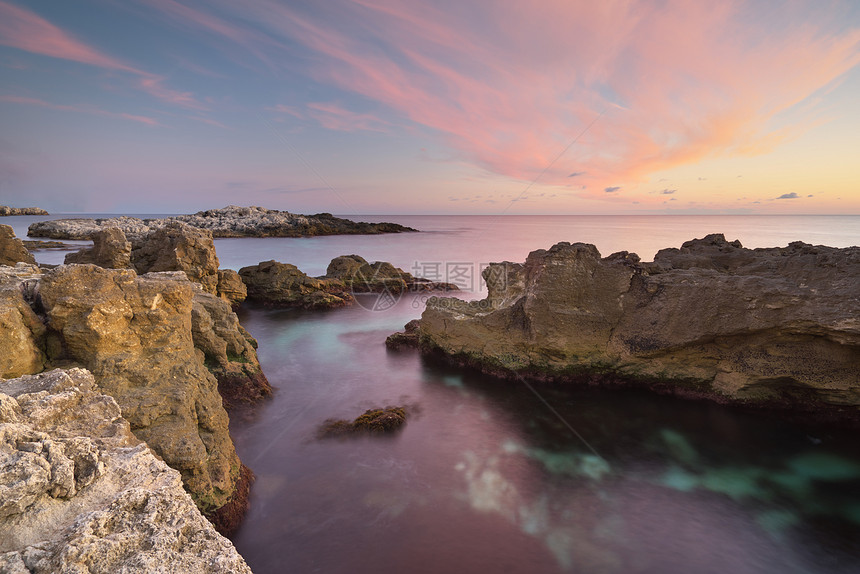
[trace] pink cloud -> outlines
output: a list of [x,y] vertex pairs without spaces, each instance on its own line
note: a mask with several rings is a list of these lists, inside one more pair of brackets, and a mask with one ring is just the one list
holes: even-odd
[[[781,4],[779,18],[756,12],[757,5],[740,0],[693,2],[686,0],[607,0],[600,2],[550,0],[534,3],[487,0],[445,4],[415,0],[363,0],[317,3],[311,7],[260,0],[240,4],[215,0],[220,14],[233,14],[261,30],[257,35],[206,15],[212,4],[186,15],[194,24],[261,52],[296,42],[312,51],[304,70],[317,80],[382,104],[415,123],[435,130],[465,159],[490,171],[519,179],[567,186],[570,172],[586,172],[574,182],[580,195],[622,201],[625,191],[655,172],[722,154],[746,155],[764,152],[813,124],[809,114],[788,128],[779,125],[783,112],[798,109],[860,62],[860,30],[840,23],[839,3],[796,2]],[[319,121],[343,127],[347,116],[339,111],[315,109]],[[179,16],[185,12],[171,0],[150,0]],[[269,61],[286,60],[297,65],[281,51],[268,57]],[[604,188],[622,186],[618,194],[605,194]]]
[[368,131],[385,132],[389,123],[370,114],[356,113],[345,109],[334,103],[313,102],[308,104],[309,111],[308,115],[320,122],[321,125],[327,129],[341,131],[356,131],[363,130]]
[[190,108],[203,109],[202,105],[196,101],[191,93],[175,91],[164,86],[165,78],[133,67],[111,56],[104,54],[80,41],[31,11],[0,1],[0,44],[36,54],[77,62],[104,69],[126,72],[138,77],[137,85],[140,89],[156,98],[171,104]]
[[152,126],[160,125],[158,121],[149,117],[125,113],[112,112],[86,105],[72,105],[56,104],[44,101],[36,98],[8,95],[0,95],[0,102],[36,106],[61,111],[69,111],[106,117],[130,120]]

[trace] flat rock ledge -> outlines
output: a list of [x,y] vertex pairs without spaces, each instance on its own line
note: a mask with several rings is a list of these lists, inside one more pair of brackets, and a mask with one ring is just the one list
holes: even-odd
[[188,215],[182,215],[159,219],[142,219],[126,216],[111,218],[87,219],[83,218],[63,219],[33,223],[28,230],[29,237],[43,237],[55,239],[89,239],[102,228],[119,227],[132,243],[138,238],[163,227],[171,222],[182,222],[197,228],[206,229],[212,232],[212,236],[218,238],[259,237],[300,237],[347,234],[374,234],[412,232],[417,230],[399,224],[383,222],[377,223],[355,222],[351,220],[335,217],[330,214],[303,215],[253,206],[245,207],[231,205],[221,209],[207,210]]
[[531,253],[524,264],[494,263],[484,271],[489,296],[480,302],[434,297],[428,301],[419,323],[389,339],[389,348],[412,345],[446,360],[502,377],[602,385],[640,385],[664,393],[761,407],[789,409],[805,417],[851,424],[860,422],[860,247],[842,249],[796,242],[782,248],[746,249],[737,241],[728,242],[720,233],[684,243],[680,249],[662,249],[651,263],[643,263],[635,253],[619,252],[602,258],[594,245],[562,243]]
[[180,474],[169,467],[132,433],[115,400],[100,392],[88,370],[73,368],[0,381],[0,572],[12,574],[154,572],[211,573],[248,573],[252,572],[230,541],[219,534],[199,511],[190,496],[183,490]]

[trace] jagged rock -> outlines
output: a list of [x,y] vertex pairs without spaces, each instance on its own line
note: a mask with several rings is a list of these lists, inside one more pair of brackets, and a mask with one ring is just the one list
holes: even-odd
[[19,208],[0,205],[0,216],[9,216],[32,215],[49,215],[49,213],[43,209],[34,207]]
[[193,286],[182,273],[152,273],[138,277],[133,270],[110,270],[91,265],[67,265],[45,272],[39,286],[40,300],[49,324],[46,348],[52,361],[73,360],[92,371],[102,389],[116,399],[136,436],[145,441],[171,466],[180,471],[187,489],[202,510],[210,512],[229,503],[240,476],[241,467],[228,432],[228,421],[214,377],[209,373],[195,348],[192,333]]
[[256,353],[257,342],[240,324],[229,302],[198,289],[194,295],[192,309],[192,334],[195,347],[203,353],[205,363],[209,370],[217,378],[219,391],[224,401],[225,407],[229,408],[239,402],[254,402],[272,394],[272,389],[260,366]]
[[0,382],[0,571],[42,574],[61,572],[112,573],[117,572],[251,572],[228,539],[218,534],[182,488],[180,474],[170,468],[133,435],[114,398],[99,393],[91,374],[82,369],[59,370]]
[[13,266],[19,262],[34,264],[36,263],[35,259],[31,253],[26,248],[21,240],[16,237],[11,226],[4,225],[0,225],[0,265],[6,265]]
[[34,223],[29,226],[28,234],[32,237],[47,237],[57,239],[89,239],[95,231],[104,226],[119,226],[132,242],[141,237],[174,221],[183,222],[198,228],[210,230],[214,237],[294,237],[343,234],[374,234],[408,232],[417,230],[394,223],[367,223],[338,218],[326,213],[309,216],[258,207],[229,206],[219,209],[202,211],[189,215],[183,215],[160,219],[141,219],[130,217],[99,219],[65,219]]
[[430,298],[422,316],[418,336],[424,351],[438,351],[452,360],[506,376],[517,374],[542,379],[639,384],[682,395],[711,397],[718,400],[822,410],[857,420],[860,410],[860,382],[857,377],[860,356],[860,247],[838,249],[795,242],[784,248],[746,250],[737,242],[727,242],[720,234],[685,243],[680,250],[660,250],[653,263],[640,264],[637,256],[623,252],[602,259],[594,245],[560,243],[547,250],[532,251],[525,264],[492,264],[484,273],[488,288],[487,300],[468,302],[450,298]]
[[344,306],[352,302],[353,298],[346,290],[344,283],[336,279],[317,279],[309,277],[295,266],[270,260],[240,269],[239,274],[247,288],[247,298],[276,306],[290,306],[319,309]]
[[387,348],[394,350],[405,348],[418,348],[420,343],[419,338],[420,319],[414,319],[406,323],[404,328],[404,332],[395,333],[387,337],[385,343]]
[[201,284],[206,292],[216,293],[219,278],[218,269],[219,264],[214,245],[211,232],[193,227],[180,222],[170,222],[163,227],[152,232],[133,244],[131,260],[133,266],[139,274],[164,271],[184,271],[190,280]]
[[45,358],[43,350],[46,329],[31,307],[28,300],[34,300],[34,286],[41,274],[39,268],[34,265],[19,262],[15,267],[0,266],[0,343],[0,378],[9,378],[40,371],[44,368]]
[[459,290],[456,285],[449,283],[435,282],[421,278],[417,278],[387,262],[379,262],[369,263],[362,257],[354,254],[336,257],[329,264],[325,277],[337,279],[343,282],[352,293],[379,293],[385,291],[393,293],[401,293],[405,291],[449,290]]
[[218,274],[217,293],[223,299],[231,303],[234,307],[246,299],[247,295],[247,289],[241,278],[237,272],[229,269],[219,269]]
[[85,248],[77,252],[66,254],[64,263],[91,263],[105,268],[120,269],[132,267],[130,258],[132,247],[122,230],[117,227],[107,227],[100,230],[92,235],[93,247]]

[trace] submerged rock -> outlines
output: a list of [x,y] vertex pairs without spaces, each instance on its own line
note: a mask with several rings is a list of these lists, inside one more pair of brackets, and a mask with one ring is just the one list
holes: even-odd
[[35,223],[30,225],[28,233],[31,237],[47,237],[57,239],[88,239],[101,227],[119,226],[132,241],[172,222],[185,223],[197,228],[210,230],[214,237],[295,237],[344,234],[373,234],[411,232],[417,230],[394,223],[367,223],[338,218],[326,213],[308,216],[257,207],[228,206],[220,209],[202,211],[189,215],[182,215],[159,219],[142,219],[124,216],[115,218],[95,219],[62,219]]
[[320,438],[327,438],[358,434],[388,433],[400,429],[406,421],[407,414],[405,407],[397,407],[390,406],[383,408],[370,409],[352,421],[342,420],[332,420],[326,421],[319,431]]
[[49,215],[49,213],[43,209],[35,207],[29,207],[19,208],[0,205],[0,216],[10,216],[33,215]]
[[486,300],[469,302],[451,298],[430,298],[423,314],[417,336],[423,349],[496,374],[558,380],[642,384],[664,392],[764,405],[777,405],[803,409],[826,409],[835,416],[857,419],[860,414],[860,382],[857,377],[860,352],[860,247],[838,249],[795,242],[784,248],[746,250],[737,242],[727,242],[721,234],[685,243],[681,249],[659,251],[653,263],[640,263],[638,256],[624,252],[602,258],[594,245],[560,243],[547,250],[532,251],[525,264],[495,263],[483,272],[489,289]]
[[36,263],[35,259],[31,253],[26,248],[21,240],[15,236],[12,226],[0,225],[0,265],[6,265],[13,266],[19,262],[34,264]]
[[100,393],[91,374],[84,369],[59,370],[0,382],[0,494],[0,572],[42,573],[65,572],[111,573],[118,572],[251,572],[230,541],[217,533],[183,489],[180,475],[152,453],[132,432],[115,399]]

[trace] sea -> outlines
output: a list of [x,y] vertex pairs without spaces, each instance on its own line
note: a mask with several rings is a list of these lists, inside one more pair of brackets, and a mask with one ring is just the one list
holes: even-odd
[[[645,391],[537,385],[531,387],[440,364],[411,350],[387,351],[384,338],[421,314],[427,295],[406,293],[396,300],[365,294],[351,307],[326,311],[269,308],[245,303],[238,312],[241,322],[258,341],[260,363],[276,391],[271,400],[231,415],[231,433],[240,457],[256,474],[248,514],[233,541],[255,573],[617,573],[860,573],[860,442],[855,431],[795,421],[776,413],[659,396]],[[460,298],[479,299],[486,295],[480,272],[490,261],[524,261],[529,252],[563,241],[594,243],[604,256],[624,249],[649,262],[658,250],[718,232],[751,248],[781,246],[796,241],[840,247],[860,245],[860,216],[345,216],[355,220],[400,222],[421,232],[370,236],[216,239],[221,267],[236,269],[271,259],[296,265],[310,275],[323,275],[331,258],[349,253],[386,261],[417,275],[458,284]],[[328,419],[353,419],[369,408],[405,404],[410,417],[398,434],[339,440],[318,438],[318,430]],[[58,216],[2,218],[23,238],[29,223]],[[62,263],[63,251],[40,251],[36,257],[42,263]]]

